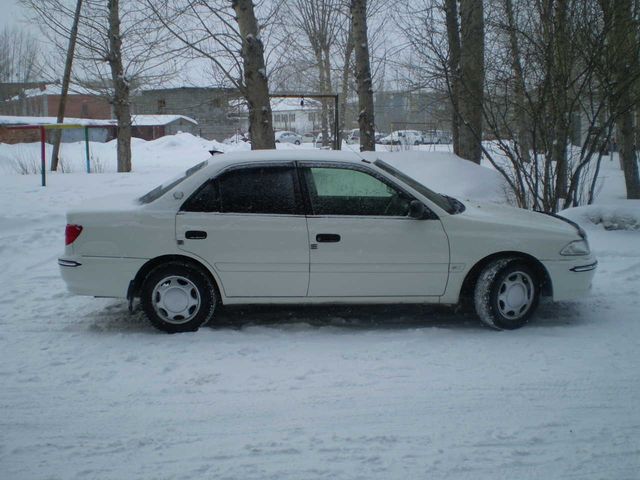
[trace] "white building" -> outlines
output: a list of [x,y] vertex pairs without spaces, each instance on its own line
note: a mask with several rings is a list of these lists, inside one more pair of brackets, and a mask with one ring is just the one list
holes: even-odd
[[309,99],[284,98],[282,99],[274,98],[271,102],[273,117],[273,125],[275,130],[289,130],[301,134],[309,132],[316,132],[321,129],[321,102]]

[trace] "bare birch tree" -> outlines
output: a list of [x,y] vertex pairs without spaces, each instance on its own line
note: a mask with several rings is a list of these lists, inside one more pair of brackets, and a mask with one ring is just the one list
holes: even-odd
[[369,56],[367,25],[367,0],[351,0],[351,13],[353,33],[353,38],[355,54],[355,74],[358,96],[358,107],[359,111],[358,118],[360,133],[360,145],[361,151],[375,151],[375,126],[372,79]]
[[458,111],[461,122],[459,128],[459,156],[479,164],[482,156],[482,131],[484,84],[484,15],[483,0],[460,0],[460,80],[458,94]]
[[608,51],[611,58],[611,64],[613,79],[617,88],[611,95],[611,107],[617,118],[617,125],[619,153],[625,179],[627,198],[632,199],[640,199],[640,179],[637,162],[634,129],[634,105],[638,105],[638,99],[633,97],[636,92],[634,88],[638,82],[638,28],[632,14],[632,0],[600,0],[604,15],[605,24],[609,26]]
[[[118,123],[117,133],[118,141],[118,171],[127,172],[131,170],[131,133],[130,96],[132,88],[163,83],[175,72],[176,62],[175,50],[171,44],[172,38],[161,29],[161,25],[149,16],[143,0],[132,0],[122,3],[118,0],[83,0],[79,22],[72,80],[76,88],[107,98],[112,105],[113,113]],[[63,57],[70,36],[76,4],[75,0],[21,0],[44,26],[42,32],[52,45],[53,54],[48,66],[50,76],[59,76],[58,66],[64,63]]]
[[236,17],[242,42],[241,54],[243,59],[244,83],[246,90],[245,97],[249,106],[249,116],[250,134],[253,148],[275,149],[275,140],[272,122],[272,115],[269,96],[268,81],[264,57],[264,48],[255,14],[253,0],[232,0],[232,6],[236,13]]
[[185,49],[192,59],[207,60],[211,65],[213,78],[211,82],[220,85],[229,85],[238,90],[245,100],[249,111],[249,125],[252,149],[275,149],[275,141],[271,108],[269,98],[268,74],[265,59],[265,31],[272,22],[272,18],[278,10],[278,5],[272,5],[273,9],[265,9],[264,16],[258,17],[254,2],[250,0],[212,0],[208,1],[190,0],[162,1],[146,0],[147,7],[162,24],[165,30],[171,34]]

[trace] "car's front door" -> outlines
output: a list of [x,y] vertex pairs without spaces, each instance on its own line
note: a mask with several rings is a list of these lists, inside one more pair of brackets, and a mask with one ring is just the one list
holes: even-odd
[[438,219],[419,220],[408,217],[411,197],[372,172],[362,169],[340,167],[336,165],[300,164],[312,211],[308,218],[309,240],[311,247],[309,297],[438,296],[444,293],[449,271],[449,244],[441,223]]
[[226,171],[207,182],[187,200],[176,217],[176,236],[181,248],[198,256],[214,267],[220,278],[226,297],[301,297],[307,294],[309,257],[308,234],[295,167],[291,165],[278,165],[241,167]]

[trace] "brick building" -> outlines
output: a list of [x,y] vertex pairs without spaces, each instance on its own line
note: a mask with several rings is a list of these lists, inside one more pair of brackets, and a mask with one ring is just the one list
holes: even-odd
[[[20,90],[17,94],[12,95],[0,102],[0,115],[23,116],[34,116],[45,117],[57,115],[61,94],[61,87],[57,84],[39,84],[34,88],[20,89],[14,86],[14,90]],[[112,118],[112,111],[110,103],[106,98],[94,95],[89,92],[72,92],[68,94],[65,110],[65,116],[77,118],[106,119]],[[5,91],[12,92],[10,86],[5,86]]]

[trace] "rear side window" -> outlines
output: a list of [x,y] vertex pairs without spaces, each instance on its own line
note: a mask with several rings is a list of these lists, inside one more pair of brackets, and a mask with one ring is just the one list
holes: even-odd
[[204,161],[190,168],[175,178],[155,188],[138,199],[138,202],[142,204],[147,204],[152,202],[159,198],[198,171],[205,167],[208,163],[208,161]]
[[242,213],[267,214],[295,214],[302,213],[300,197],[298,192],[295,171],[293,167],[284,167],[266,167],[244,168],[230,171],[206,183],[186,202],[181,210],[200,212]]

